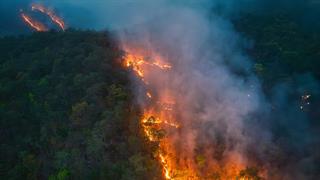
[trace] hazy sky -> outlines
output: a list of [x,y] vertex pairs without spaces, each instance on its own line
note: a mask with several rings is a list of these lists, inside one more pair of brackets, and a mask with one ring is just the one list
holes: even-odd
[[[22,9],[28,11],[32,2],[40,2],[56,10],[57,14],[63,17],[68,25],[73,27],[89,29],[122,28],[126,26],[130,26],[132,22],[147,21],[145,20],[151,19],[150,14],[154,15],[158,13],[161,14],[161,6],[170,4],[172,7],[177,6],[187,6],[195,8],[217,8],[226,14],[233,14],[240,11],[253,11],[256,13],[269,12],[273,10],[279,10],[285,12],[289,9],[294,9],[297,14],[303,18],[303,21],[308,21],[317,15],[311,10],[320,6],[320,0],[305,1],[301,0],[245,0],[174,0],[176,1],[162,0],[153,1],[147,0],[41,0],[0,0],[0,34],[14,34],[26,32],[30,32],[30,29],[24,25],[19,16],[19,10]],[[309,9],[305,9],[307,6]]]

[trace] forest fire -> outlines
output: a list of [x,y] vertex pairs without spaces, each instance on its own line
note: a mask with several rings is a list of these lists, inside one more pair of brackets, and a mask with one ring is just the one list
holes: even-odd
[[55,12],[47,8],[42,5],[38,4],[32,4],[31,8],[32,8],[33,12],[34,11],[36,10],[49,16],[51,20],[55,23],[63,30],[65,30],[66,27],[64,21],[54,13]]
[[[166,133],[165,129],[170,128],[176,129],[180,126],[174,122],[171,122],[170,116],[172,117],[171,113],[165,108],[163,100],[160,99],[158,100],[153,99],[153,94],[152,96],[151,91],[147,91],[146,96],[153,102],[148,109],[145,109],[143,117],[141,122],[145,135],[150,142],[158,142],[158,148],[157,158],[162,166],[165,179],[172,179],[174,170],[172,166],[172,159],[168,156],[173,152],[169,147],[169,141],[168,137],[165,137]],[[131,68],[142,81],[145,86],[149,83],[143,79],[148,71],[155,67],[164,70],[168,70],[172,67],[170,65],[162,63],[159,61],[147,61],[143,56],[137,55],[130,54],[126,55],[124,63],[127,68]]]
[[21,16],[24,22],[26,22],[29,26],[37,31],[47,31],[48,29],[47,30],[46,26],[39,22],[33,19],[29,16],[24,13],[21,13]]
[[[181,106],[182,100],[175,96],[173,92],[174,90],[167,87],[157,87],[153,81],[157,81],[157,84],[168,84],[171,80],[170,75],[175,69],[162,58],[160,56],[152,54],[154,58],[150,58],[150,54],[146,55],[138,53],[129,49],[127,55],[125,55],[123,64],[127,68],[131,69],[137,77],[141,80],[141,85],[147,90],[144,94],[145,104],[142,106],[143,114],[140,122],[145,136],[149,142],[158,143],[155,157],[161,165],[164,179],[186,180],[215,179],[250,179],[250,176],[244,175],[239,175],[240,171],[245,169],[245,164],[241,163],[236,153],[230,154],[227,160],[221,164],[217,161],[211,160],[211,154],[216,150],[206,150],[202,153],[196,153],[195,149],[191,149],[194,145],[187,144],[195,142],[184,142],[180,137],[181,133],[188,132],[182,136],[191,136],[186,138],[194,138],[193,129],[187,124],[185,124],[181,121],[183,117],[178,110]],[[162,78],[155,79],[154,73],[160,73],[162,74]],[[211,144],[209,149],[214,149]]]

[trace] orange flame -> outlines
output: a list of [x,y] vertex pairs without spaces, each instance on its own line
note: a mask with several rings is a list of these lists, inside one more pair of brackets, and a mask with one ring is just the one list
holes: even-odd
[[47,31],[48,29],[41,23],[33,19],[29,16],[23,13],[21,13],[21,16],[24,21],[25,22],[31,27],[37,31]]
[[32,4],[31,8],[32,8],[33,12],[35,10],[41,11],[40,12],[45,14],[49,16],[53,22],[57,24],[62,30],[65,30],[66,27],[64,21],[54,13],[55,12],[47,8],[42,5],[38,4]]
[[[151,109],[145,111],[144,115],[141,121],[144,133],[148,140],[152,142],[157,141],[159,142],[159,152],[157,156],[163,169],[165,179],[172,179],[172,168],[170,165],[169,157],[167,156],[165,151],[167,142],[163,137],[165,133],[163,129],[166,125],[167,128],[179,128],[178,124],[169,120],[163,120],[159,113]],[[157,68],[161,70],[167,70],[171,69],[171,65],[166,64],[159,60],[155,61],[147,60],[142,56],[139,55],[127,54],[124,59],[124,66],[132,69],[139,78],[143,81],[145,85],[149,83],[144,80],[144,78],[147,73],[146,71],[153,68]],[[168,116],[167,111],[170,105],[174,104],[174,102],[170,102],[170,103],[162,101],[158,101],[154,104],[158,104],[161,110],[160,111],[164,116]],[[150,99],[153,97],[151,91],[147,91],[146,96]]]
[[[164,93],[164,95],[155,94],[149,86],[152,85],[151,79],[152,81],[155,75],[151,72],[158,71],[165,75],[165,72],[173,71],[172,66],[169,64],[165,63],[164,59],[157,56],[152,57],[154,58],[147,58],[143,55],[130,49],[126,49],[133,54],[126,54],[123,60],[123,64],[126,68],[130,68],[141,81],[147,90],[145,98],[148,98],[148,104],[143,107],[143,116],[140,122],[145,136],[149,142],[158,142],[158,150],[155,157],[159,162],[162,167],[164,178],[172,180],[189,180],[212,179],[247,179],[247,177],[239,177],[239,172],[246,167],[241,162],[237,153],[230,155],[227,161],[222,165],[215,162],[210,162],[210,158],[211,154],[209,153],[202,158],[202,157],[197,158],[195,154],[190,155],[189,152],[184,152],[175,148],[177,143],[182,143],[177,134],[181,131],[188,129],[181,124],[177,118],[176,111],[179,102],[177,98],[169,93]],[[213,176],[218,171],[219,177]],[[207,162],[206,158],[209,159]]]

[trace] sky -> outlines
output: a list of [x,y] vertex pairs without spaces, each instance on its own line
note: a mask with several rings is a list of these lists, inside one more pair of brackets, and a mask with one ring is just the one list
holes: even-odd
[[153,18],[153,16],[161,13],[159,7],[170,4],[170,6],[183,6],[201,9],[202,8],[208,8],[217,9],[226,15],[235,16],[239,12],[269,13],[275,11],[290,12],[294,12],[300,21],[304,23],[313,25],[319,15],[320,0],[311,0],[307,1],[301,0],[230,0],[176,0],[174,1],[164,0],[153,1],[139,0],[57,0],[1,0],[0,5],[0,35],[14,35],[24,33],[31,33],[30,29],[22,22],[19,14],[20,10],[30,11],[30,3],[42,3],[51,8],[55,9],[58,15],[62,17],[70,27],[76,28],[100,30],[105,29],[113,30],[121,29],[125,27],[131,26],[133,22],[138,23]]

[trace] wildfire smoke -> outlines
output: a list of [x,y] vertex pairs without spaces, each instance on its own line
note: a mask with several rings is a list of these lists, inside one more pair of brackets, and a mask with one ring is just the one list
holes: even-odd
[[[141,85],[148,90],[144,95],[143,115],[141,122],[145,136],[151,142],[158,142],[158,148],[156,156],[163,169],[163,175],[165,179],[179,179],[183,180],[188,179],[214,179],[214,175],[224,179],[246,178],[239,176],[239,172],[245,168],[245,163],[241,163],[241,157],[236,153],[230,153],[225,161],[223,165],[211,159],[210,153],[214,152],[214,147],[211,145],[209,152],[196,153],[194,148],[197,146],[196,137],[198,132],[194,129],[194,125],[188,124],[184,118],[189,119],[188,117],[183,117],[181,108],[184,109],[183,99],[179,96],[175,95],[176,92],[175,87],[171,88],[160,86],[164,84],[171,84],[172,75],[175,75],[175,68],[170,65],[158,55],[154,55],[155,60],[147,54],[139,54],[139,50],[132,50],[129,48],[125,49],[128,53],[124,58],[124,66],[131,69],[141,81]],[[157,73],[162,73],[162,78],[158,78],[154,83],[154,78]],[[181,140],[182,137],[188,141]]]
[[[126,53],[123,59],[123,65],[131,70],[138,82],[136,88],[136,99],[143,113],[140,121],[144,134],[148,141],[158,144],[158,150],[153,153],[161,166],[164,178],[177,180],[200,179],[235,179],[259,177],[264,177],[261,170],[264,169],[263,164],[256,160],[256,156],[250,155],[251,145],[257,141],[254,137],[248,135],[256,130],[248,128],[245,122],[251,119],[251,113],[256,112],[259,107],[259,87],[253,74],[246,71],[248,60],[242,55],[236,42],[237,36],[222,18],[209,22],[203,15],[188,9],[171,9],[164,11],[166,18],[169,13],[171,18],[151,21],[156,23],[143,24],[131,29],[130,33],[124,32],[119,35],[122,47]],[[259,172],[254,175],[245,173],[247,167],[259,168]],[[241,72],[242,76],[236,75],[231,66],[237,67],[236,71]],[[209,40],[215,43],[209,44]]]

